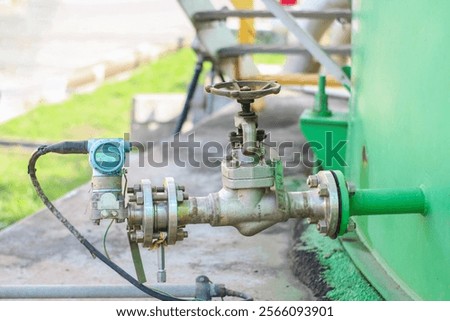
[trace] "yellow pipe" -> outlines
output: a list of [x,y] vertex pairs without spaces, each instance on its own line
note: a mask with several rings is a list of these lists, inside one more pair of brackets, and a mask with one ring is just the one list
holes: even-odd
[[[240,18],[240,26],[238,35],[239,43],[242,44],[253,44],[255,41],[255,37],[256,33],[254,25],[254,18]],[[253,9],[253,0],[230,0],[236,9],[241,10],[249,10]]]
[[[243,80],[251,80],[272,81],[276,81],[282,85],[318,85],[319,74],[275,74],[273,75],[255,75],[250,78],[252,79],[240,79]],[[329,87],[341,87],[340,82],[331,76],[326,76],[326,85]]]

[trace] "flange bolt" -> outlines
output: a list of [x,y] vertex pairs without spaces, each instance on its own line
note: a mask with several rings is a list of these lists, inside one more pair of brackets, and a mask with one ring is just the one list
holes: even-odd
[[322,234],[326,234],[327,232],[327,223],[323,220],[321,220],[317,225],[317,230]]
[[350,219],[347,226],[347,232],[353,232],[356,228],[356,223],[351,219]]
[[307,183],[310,188],[314,188],[318,186],[319,182],[317,175],[310,175],[307,179]]
[[324,197],[329,196],[328,186],[325,184],[319,184],[318,189],[319,187],[319,192],[318,190],[319,196],[320,196]]

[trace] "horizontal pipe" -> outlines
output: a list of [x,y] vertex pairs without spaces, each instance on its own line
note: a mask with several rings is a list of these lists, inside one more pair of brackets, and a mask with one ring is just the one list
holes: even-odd
[[256,188],[232,189],[225,187],[216,193],[212,193],[205,197],[192,197],[178,206],[178,224],[180,225],[209,223],[212,226],[234,226],[242,235],[251,236],[279,222],[286,221],[289,217],[289,213],[284,213],[278,210],[275,193],[264,188]]
[[[150,298],[148,295],[133,286],[125,285],[37,285],[0,285],[0,299],[78,299],[85,298],[89,299],[98,298]],[[191,298],[195,297],[196,285],[180,285],[158,284],[150,286],[155,290],[164,292],[177,297]],[[211,293],[211,296],[217,296],[217,293]],[[212,287],[210,292],[215,292]]]
[[[270,45],[237,45],[235,46],[225,47],[220,49],[218,52],[218,56],[222,58],[226,58],[235,57],[245,54],[282,54],[289,55],[308,54],[311,52],[304,47],[287,45],[280,46]],[[351,46],[347,45],[340,45],[338,46],[327,46],[321,47],[321,51],[322,51],[330,55],[334,55],[351,56]]]
[[[295,85],[306,86],[310,85],[313,86],[317,86],[318,82],[319,75],[311,73],[312,74],[302,74],[298,73],[296,74],[278,74],[258,75],[252,76],[248,78],[240,78],[243,80],[250,80],[271,81],[275,81],[282,85]],[[341,83],[332,76],[327,76],[327,82],[326,87],[342,87]]]
[[423,191],[419,188],[409,188],[397,189],[391,188],[393,189],[377,189],[357,190],[354,195],[350,197],[350,216],[359,216],[379,214],[400,214],[415,213],[426,214],[426,201]]
[[[217,20],[221,20],[232,17],[235,18],[272,18],[275,16],[270,11],[260,10],[216,10],[214,11],[204,11],[198,12],[193,15],[193,20],[196,22],[207,22]],[[303,10],[299,11],[287,11],[296,18],[324,19],[334,19],[341,18],[351,20],[352,14],[350,10],[340,10],[312,11]]]

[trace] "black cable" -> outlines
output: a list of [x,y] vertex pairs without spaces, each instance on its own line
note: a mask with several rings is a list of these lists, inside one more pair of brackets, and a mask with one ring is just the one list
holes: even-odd
[[51,152],[66,154],[70,153],[77,154],[88,154],[87,141],[82,142],[65,142],[47,146],[48,145],[41,146],[34,152],[29,161],[28,168],[28,174],[30,175],[31,181],[38,195],[46,206],[55,216],[77,239],[82,245],[88,249],[93,256],[98,258],[126,280],[143,292],[157,299],[165,301],[186,301],[182,299],[160,293],[142,284],[132,276],[116,264],[110,260],[102,253],[98,250],[88,241],[82,235],[61,213],[52,203],[45,194],[37,178],[35,165],[39,157]]
[[229,289],[225,289],[225,295],[227,296],[238,297],[243,299],[243,301],[252,301],[254,300],[253,297],[250,296],[244,293],[236,291]]
[[189,112],[191,106],[191,102],[195,92],[197,86],[198,80],[203,68],[204,59],[205,59],[203,55],[199,54],[197,58],[197,62],[196,63],[194,72],[193,77],[189,85],[187,96],[184,105],[183,109],[177,121],[175,130],[174,135],[178,134],[181,130]]

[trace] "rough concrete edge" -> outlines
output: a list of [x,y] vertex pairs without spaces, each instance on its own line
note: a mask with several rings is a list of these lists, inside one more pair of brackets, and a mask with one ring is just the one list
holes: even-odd
[[110,53],[109,57],[103,61],[95,64],[77,69],[72,74],[67,77],[66,84],[66,92],[70,94],[79,90],[86,86],[91,85],[97,87],[107,80],[124,73],[129,72],[145,64],[156,60],[166,54],[180,49],[186,46],[186,41],[180,38],[177,42],[173,42],[165,46],[161,47],[152,46],[148,43],[142,43],[134,49],[123,50]]
[[[133,71],[143,65],[157,60],[167,54],[172,53],[187,47],[187,42],[184,38],[163,47],[156,47],[146,43],[140,44],[136,49],[132,50],[121,51],[120,56],[112,54],[110,58],[93,65],[79,68],[66,78],[65,83],[65,88],[66,96],[64,100],[68,99],[73,94],[82,91],[89,86],[91,90],[96,89],[105,82],[123,74]],[[52,142],[37,142],[33,141],[0,139],[0,147],[9,147],[36,148],[42,145],[50,144]],[[45,101],[45,98],[41,96],[40,101]],[[14,119],[15,117],[6,121]]]

